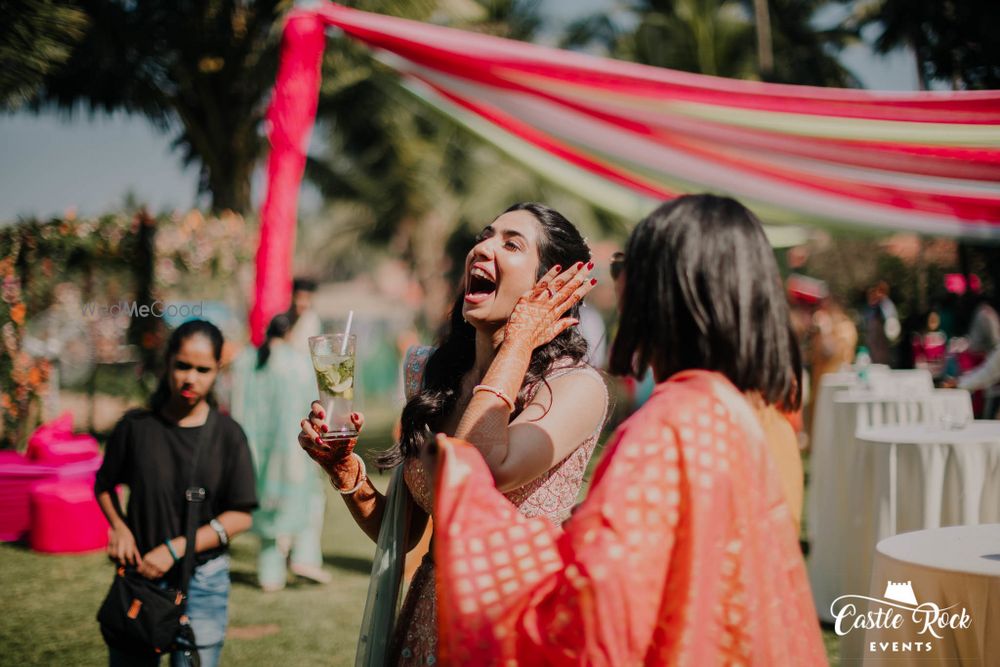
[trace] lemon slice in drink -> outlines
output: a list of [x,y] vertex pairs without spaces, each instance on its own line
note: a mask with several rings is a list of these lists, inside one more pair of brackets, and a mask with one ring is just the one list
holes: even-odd
[[347,378],[330,386],[331,393],[338,394],[344,394],[346,391],[351,389],[353,385],[353,377],[347,377]]

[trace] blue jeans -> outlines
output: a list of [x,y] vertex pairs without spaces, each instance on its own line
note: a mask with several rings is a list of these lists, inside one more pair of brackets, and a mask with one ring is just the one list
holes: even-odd
[[[189,585],[186,609],[196,640],[202,667],[217,667],[228,621],[228,605],[230,586],[230,558],[228,554],[223,554],[195,568]],[[132,655],[109,646],[109,667],[156,667],[160,661],[160,655]],[[171,667],[187,667],[186,660],[181,652],[171,654]]]

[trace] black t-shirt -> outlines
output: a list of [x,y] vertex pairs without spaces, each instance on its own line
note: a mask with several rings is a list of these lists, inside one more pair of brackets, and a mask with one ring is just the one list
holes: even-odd
[[[200,506],[199,526],[205,524],[221,513],[229,510],[249,512],[257,507],[255,479],[250,451],[244,431],[233,419],[213,409],[215,426],[181,427],[148,410],[140,409],[128,412],[116,425],[108,441],[103,462],[96,475],[95,492],[113,491],[117,484],[128,485],[129,493],[125,521],[135,537],[137,547],[142,555],[167,540],[184,534],[186,511],[184,492],[189,484],[195,447],[203,445],[208,448],[199,454],[195,484],[207,490],[206,500]],[[201,564],[223,552],[225,548],[218,548],[197,554],[196,563]],[[202,432],[207,428],[215,432],[212,441],[202,439]]]

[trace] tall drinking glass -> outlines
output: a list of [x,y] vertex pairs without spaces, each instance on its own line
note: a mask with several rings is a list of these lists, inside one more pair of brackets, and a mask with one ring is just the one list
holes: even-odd
[[325,414],[324,422],[330,430],[320,435],[327,440],[357,437],[357,432],[350,418],[353,408],[355,385],[355,355],[356,335],[347,336],[346,345],[344,334],[325,334],[308,338],[312,361],[316,374],[319,393],[319,400]]

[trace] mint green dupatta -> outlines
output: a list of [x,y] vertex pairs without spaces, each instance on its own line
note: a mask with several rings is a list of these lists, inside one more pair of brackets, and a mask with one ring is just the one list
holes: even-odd
[[409,492],[403,477],[403,465],[397,465],[393,472],[386,496],[386,504],[378,537],[356,655],[355,667],[384,667],[388,664],[390,647],[395,623],[399,611],[406,550],[406,528],[408,521]]
[[[409,509],[413,501],[403,475],[404,463],[394,468],[386,496],[386,504],[378,537],[356,655],[355,667],[386,667],[400,604],[407,540],[406,529],[409,523]],[[407,400],[413,397],[422,385],[423,372],[434,347],[414,346],[404,356],[403,371],[404,393]]]

